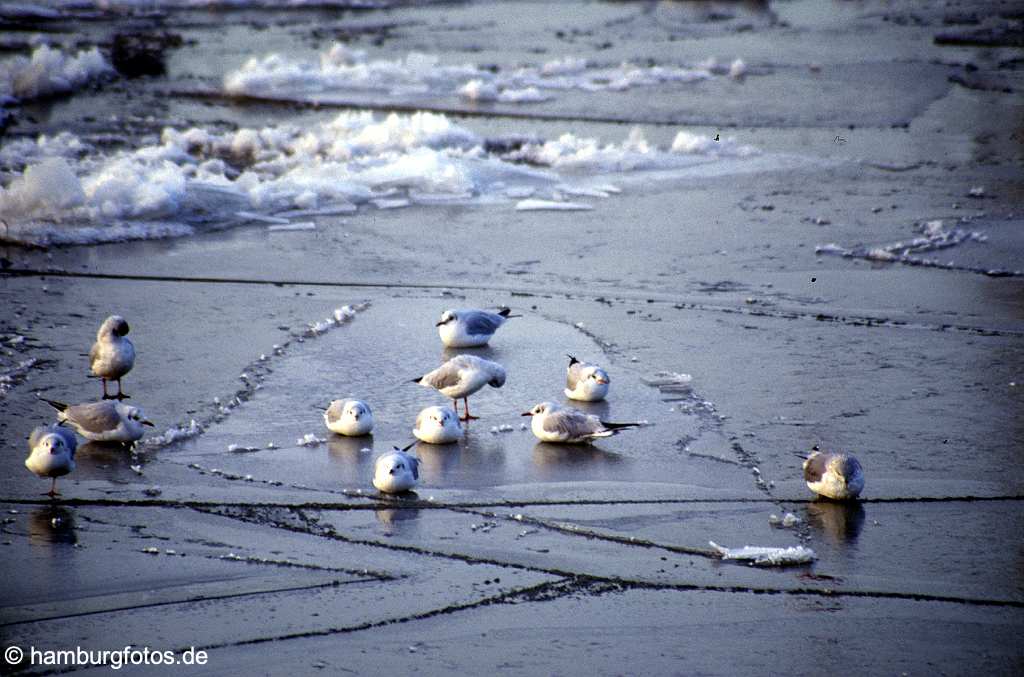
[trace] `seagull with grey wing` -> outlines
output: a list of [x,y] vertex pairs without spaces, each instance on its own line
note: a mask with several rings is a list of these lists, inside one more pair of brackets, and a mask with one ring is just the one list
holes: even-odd
[[534,435],[541,441],[559,443],[589,443],[596,439],[612,436],[623,430],[641,425],[640,423],[614,423],[603,421],[597,416],[588,414],[573,408],[560,406],[552,402],[543,402],[533,407],[530,411],[524,412],[521,416],[532,416],[531,429]]
[[496,388],[502,387],[506,380],[506,371],[501,364],[472,355],[461,354],[452,358],[433,371],[413,380],[423,386],[434,388],[453,401],[456,416],[458,412],[458,399],[463,399],[465,406],[465,414],[461,420],[466,420],[479,418],[470,414],[468,406],[468,397],[481,389],[486,385]]
[[853,455],[841,452],[822,452],[816,444],[812,454],[803,462],[803,471],[805,482],[810,489],[821,496],[840,501],[856,499],[864,488],[863,470],[860,463]]
[[75,454],[77,447],[77,439],[72,431],[57,424],[35,427],[28,440],[29,454],[25,461],[25,465],[31,472],[40,477],[48,477],[52,479],[50,491],[46,494],[52,498],[59,495],[56,489],[57,478],[68,474],[75,469]]
[[[128,323],[120,315],[112,315],[103,322],[98,330],[96,340],[89,353],[90,365],[93,375],[101,378],[103,385],[103,399],[126,399],[130,397],[122,392],[121,378],[133,368],[135,357],[134,345],[126,336],[130,329]],[[118,395],[107,395],[107,380],[117,381]]]
[[581,401],[599,401],[605,398],[609,389],[610,379],[606,371],[597,365],[581,361],[572,355],[568,355],[570,360],[567,370],[567,379],[564,394],[570,399]]
[[153,427],[153,423],[147,420],[142,410],[137,407],[125,404],[119,401],[105,400],[98,402],[70,405],[56,401],[43,399],[58,411],[58,422],[62,424],[67,423],[85,438],[93,441],[131,443],[143,437],[143,426]]
[[324,412],[324,419],[326,427],[333,432],[347,436],[361,436],[369,434],[373,430],[374,421],[371,409],[365,402],[355,399],[333,400]]
[[416,486],[419,476],[418,469],[420,460],[412,455],[407,453],[414,443],[402,449],[394,448],[392,452],[382,455],[376,459],[374,476],[372,481],[375,488],[384,493],[401,493],[409,490]]
[[501,309],[496,313],[478,309],[452,309],[444,311],[436,324],[441,339],[445,346],[453,348],[476,347],[487,344],[497,330],[509,317],[521,317],[517,315],[511,315],[510,309],[506,307]]

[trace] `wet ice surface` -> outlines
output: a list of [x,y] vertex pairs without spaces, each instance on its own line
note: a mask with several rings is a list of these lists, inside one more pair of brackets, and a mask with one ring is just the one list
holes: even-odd
[[[608,399],[597,403],[567,402],[562,394],[568,352],[607,361],[596,342],[569,323],[552,321],[513,304],[513,309],[527,315],[507,322],[485,348],[444,350],[432,325],[453,300],[432,297],[377,301],[350,324],[320,338],[293,345],[262,384],[258,397],[209,428],[192,450],[174,455],[175,462],[197,463],[203,467],[328,490],[357,489],[373,492],[368,483],[373,457],[413,440],[411,433],[416,414],[425,406],[451,403],[435,391],[409,382],[458,353],[474,354],[504,365],[509,379],[501,389],[486,388],[470,398],[470,411],[482,419],[467,423],[464,441],[447,445],[416,444],[415,453],[422,460],[420,493],[424,497],[436,489],[477,489],[542,482],[674,482],[723,488],[720,469],[713,464],[679,456],[679,439],[697,436],[701,421],[696,413],[684,413],[682,404],[698,399],[689,388],[681,399],[644,383],[643,364],[607,364],[614,382]],[[530,419],[520,414],[545,399],[563,402],[609,421],[650,423],[592,445],[556,445],[539,442],[527,429]],[[321,411],[332,398],[355,397],[365,400],[374,410],[375,427],[371,436],[349,438],[328,432],[323,424]],[[734,472],[734,486],[741,492],[747,490],[745,476]],[[258,450],[242,455],[224,453],[231,445]],[[295,443],[307,435],[313,435],[312,444]]]

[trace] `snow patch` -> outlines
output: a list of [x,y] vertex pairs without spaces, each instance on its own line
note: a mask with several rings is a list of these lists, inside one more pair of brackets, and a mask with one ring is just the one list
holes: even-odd
[[748,561],[757,566],[784,566],[809,563],[814,561],[817,557],[813,550],[804,546],[776,547],[745,546],[741,548],[727,548],[719,545],[712,541],[708,541],[710,545],[724,560]]

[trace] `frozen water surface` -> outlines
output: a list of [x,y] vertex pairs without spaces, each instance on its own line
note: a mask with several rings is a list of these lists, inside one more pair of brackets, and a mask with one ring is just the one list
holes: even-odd
[[[1005,6],[792,2],[748,3],[401,3],[375,9],[341,1],[285,10],[261,1],[53,2],[0,6],[3,63],[18,65],[22,93],[9,93],[0,148],[0,449],[0,548],[9,584],[0,595],[0,622],[10,645],[205,647],[211,674],[380,672],[383,636],[391,671],[527,674],[904,672],[909,673],[1019,673],[1024,586],[1020,572],[1022,359],[1020,135],[1016,87],[1021,61]],[[409,381],[445,359],[434,325],[443,308],[505,305],[519,312],[480,353],[509,367],[507,386],[475,394],[467,438],[450,446],[415,445],[423,473],[418,493],[384,499],[369,484],[374,456],[409,441],[416,411],[444,398]],[[99,394],[82,355],[111,311],[128,317],[139,358],[125,386],[158,427],[133,449],[85,443],[56,503],[40,495],[47,484],[22,469],[27,432],[53,415],[35,396],[84,402]],[[613,376],[609,401],[584,407],[606,418],[650,423],[588,447],[537,444],[518,413],[541,400],[562,401],[566,352],[604,365]],[[814,445],[856,453],[868,477],[861,503],[815,501],[801,477],[801,457]],[[158,50],[167,74],[136,79],[106,71],[115,32],[181,34]],[[324,429],[320,408],[346,395],[368,400],[378,422],[372,438],[340,438]],[[708,541],[730,548],[816,554],[813,561],[773,567],[724,558]]]

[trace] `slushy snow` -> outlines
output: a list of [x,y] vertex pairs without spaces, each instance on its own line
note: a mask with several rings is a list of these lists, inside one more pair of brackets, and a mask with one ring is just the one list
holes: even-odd
[[437,55],[412,52],[399,59],[368,60],[365,52],[336,42],[315,60],[295,59],[276,53],[250,59],[224,78],[224,90],[230,95],[305,100],[349,93],[372,93],[398,97],[456,97],[472,102],[537,103],[554,99],[558,93],[572,90],[586,92],[622,91],[638,87],[651,87],[674,83],[691,83],[726,74],[740,79],[746,72],[746,65],[739,58],[726,68],[720,68],[714,59],[692,67],[670,65],[638,65],[626,62],[616,65],[599,65],[577,57],[564,57],[539,65],[523,65],[495,70],[472,64],[444,64]]
[[[289,225],[293,216],[350,213],[365,205],[387,208],[454,203],[507,203],[513,195],[554,203],[543,208],[579,208],[584,203],[566,201],[566,194],[603,199],[621,191],[606,179],[595,182],[594,176],[640,170],[680,170],[713,163],[722,156],[756,155],[756,148],[721,143],[682,131],[670,148],[660,148],[647,141],[638,127],[621,144],[567,134],[550,141],[490,142],[440,114],[422,113],[376,117],[371,112],[345,112],[312,126],[281,125],[220,132],[202,128],[164,129],[160,137],[139,148],[104,153],[71,133],[12,141],[0,151],[0,166],[7,185],[0,187],[0,216],[10,226],[0,230],[0,239],[44,246],[188,235],[199,229],[223,228],[257,220]],[[536,208],[545,203],[525,203],[520,209]]]
[[710,541],[710,546],[725,560],[749,561],[758,566],[783,566],[810,563],[816,559],[816,553],[811,549],[804,546],[774,547],[745,546],[741,548],[727,548]]
[[17,56],[0,61],[0,106],[24,100],[69,93],[86,85],[114,75],[114,69],[96,48],[80,51],[74,55],[46,45],[41,45],[32,52],[31,57]]

